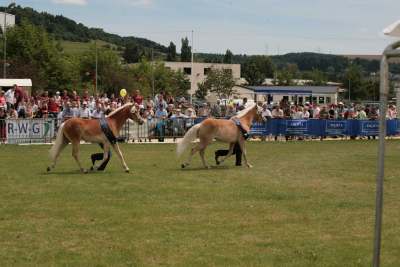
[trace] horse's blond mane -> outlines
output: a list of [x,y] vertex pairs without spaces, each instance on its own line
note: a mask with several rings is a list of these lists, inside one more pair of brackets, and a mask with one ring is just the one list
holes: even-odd
[[235,117],[240,118],[241,118],[246,115],[249,111],[255,107],[257,105],[254,103],[250,105],[250,106],[243,110],[239,111]]
[[123,109],[128,106],[132,106],[134,104],[132,103],[127,103],[113,111],[109,114],[106,116],[109,117],[117,113]]

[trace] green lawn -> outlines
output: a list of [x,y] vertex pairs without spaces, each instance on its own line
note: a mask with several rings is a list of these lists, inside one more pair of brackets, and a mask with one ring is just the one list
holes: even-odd
[[[89,42],[77,42],[65,41],[61,41],[61,46],[67,54],[80,54],[86,52],[88,52],[95,42],[93,40]],[[108,45],[115,48],[116,46],[113,44],[108,43],[104,41],[98,40],[97,43],[98,48],[103,47]]]
[[[166,144],[121,145],[122,149],[132,173],[124,173],[116,157],[112,158],[109,168],[103,173],[80,174],[70,154],[70,147],[62,154],[60,162],[54,173],[46,174],[48,146],[0,146],[0,266],[42,265],[89,266],[371,266],[374,216],[377,141],[317,141],[313,142],[266,143],[254,142],[248,144],[248,155],[255,168],[233,167],[233,158],[222,166],[203,171],[198,155],[189,169],[181,170],[175,156],[175,146]],[[382,266],[400,266],[400,141],[388,141],[384,204]],[[87,167],[89,154],[100,150],[95,145],[83,145],[81,155]],[[213,160],[211,151],[223,145],[215,144],[206,152],[209,163]]]

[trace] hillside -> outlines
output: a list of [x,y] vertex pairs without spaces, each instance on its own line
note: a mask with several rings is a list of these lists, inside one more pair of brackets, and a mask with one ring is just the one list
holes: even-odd
[[[91,28],[87,27],[81,23],[78,23],[61,15],[53,15],[46,12],[39,12],[29,7],[22,7],[19,5],[11,4],[7,11],[16,16],[16,25],[20,24],[24,19],[34,25],[42,27],[57,39],[71,42],[88,43],[92,40],[99,40],[122,47],[129,43],[133,43],[146,49],[153,49],[157,52],[162,53],[167,53],[167,47],[150,40],[131,36],[129,37],[122,37],[118,35],[105,32],[103,29],[97,28]],[[4,11],[6,7],[0,7],[0,11]]]

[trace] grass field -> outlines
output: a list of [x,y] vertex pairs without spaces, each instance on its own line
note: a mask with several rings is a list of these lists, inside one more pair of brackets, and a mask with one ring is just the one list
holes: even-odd
[[[174,145],[162,144],[122,145],[122,149],[132,173],[124,173],[116,157],[112,158],[109,168],[103,173],[80,174],[70,154],[70,147],[62,154],[59,166],[53,173],[46,174],[48,146],[0,146],[0,266],[43,265],[88,266],[371,266],[374,219],[376,156],[377,143],[373,141],[319,141],[314,142],[270,143],[248,143],[248,155],[255,168],[233,167],[233,158],[222,166],[203,171],[198,155],[189,169],[181,170],[175,156]],[[383,229],[382,266],[400,266],[400,141],[389,141],[387,151]],[[81,154],[86,166],[89,166],[89,154],[99,150],[95,145],[83,145]],[[212,151],[223,144],[215,144],[206,152],[209,163],[213,160]]]
[[[91,41],[86,43],[84,42],[79,42],[63,41],[59,41],[61,42],[61,46],[67,54],[79,54],[87,52],[90,50],[91,46],[93,46],[95,42],[93,40]],[[104,41],[99,40],[98,39],[97,44],[99,48],[104,46],[108,45],[115,48],[116,46],[113,44],[108,43]]]

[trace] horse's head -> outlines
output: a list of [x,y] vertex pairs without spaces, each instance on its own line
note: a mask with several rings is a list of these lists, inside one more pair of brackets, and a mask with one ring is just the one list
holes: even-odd
[[257,122],[263,122],[262,113],[262,107],[260,107],[257,103],[254,107],[254,115],[255,113],[253,120]]
[[135,121],[140,125],[142,125],[144,123],[144,119],[141,117],[139,107],[138,107],[135,105],[134,104],[131,108],[129,116],[129,118]]

